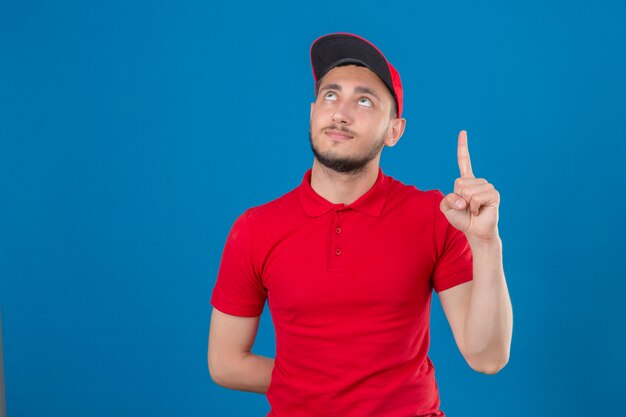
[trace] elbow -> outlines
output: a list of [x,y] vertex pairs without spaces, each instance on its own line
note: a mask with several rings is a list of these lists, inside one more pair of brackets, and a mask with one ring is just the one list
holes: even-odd
[[215,370],[210,357],[208,359],[208,368],[209,374],[212,380],[216,383],[218,383],[217,380],[217,375],[216,370]]
[[224,388],[229,388],[227,384],[217,375],[214,373],[210,372],[210,375],[212,380],[215,384]]
[[491,358],[482,360],[476,359],[466,359],[469,366],[474,370],[483,374],[492,375],[496,374],[502,370],[507,364],[509,360],[509,355],[507,354],[495,359]]
[[208,366],[209,374],[213,382],[218,385],[224,387],[226,387],[221,374],[218,369],[216,362],[211,356],[209,353],[208,358]]
[[494,375],[501,371],[506,365],[506,362],[502,363],[498,363],[496,362],[494,363],[484,364],[476,367],[472,366],[472,369],[478,372],[488,375]]

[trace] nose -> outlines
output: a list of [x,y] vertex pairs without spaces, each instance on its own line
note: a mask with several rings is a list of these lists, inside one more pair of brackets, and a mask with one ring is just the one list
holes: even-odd
[[337,104],[333,113],[332,117],[334,122],[344,124],[350,124],[352,120],[351,111],[350,113],[349,103],[344,101]]

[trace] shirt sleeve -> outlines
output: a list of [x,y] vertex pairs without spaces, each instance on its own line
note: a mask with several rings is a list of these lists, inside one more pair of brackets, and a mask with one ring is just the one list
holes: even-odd
[[255,317],[261,315],[267,296],[267,290],[264,286],[259,272],[255,264],[254,243],[251,228],[250,209],[238,217],[233,224],[225,244],[217,277],[211,299],[211,305],[226,314],[248,317]]
[[447,219],[440,209],[440,205],[441,201],[444,197],[443,193],[437,190],[435,202],[435,237],[437,257],[435,266],[432,276],[432,281],[433,287],[437,293],[469,281],[473,280],[473,260],[471,250],[465,234],[457,229],[449,223]]

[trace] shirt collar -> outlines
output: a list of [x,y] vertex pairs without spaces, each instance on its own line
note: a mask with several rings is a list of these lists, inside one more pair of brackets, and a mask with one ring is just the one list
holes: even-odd
[[299,187],[300,200],[307,216],[312,217],[320,216],[335,208],[351,208],[355,210],[371,216],[379,216],[385,203],[389,186],[389,178],[384,174],[379,166],[377,179],[374,185],[365,193],[355,201],[349,205],[345,205],[341,203],[335,204],[325,199],[315,192],[311,185],[312,168],[305,173],[301,184]]

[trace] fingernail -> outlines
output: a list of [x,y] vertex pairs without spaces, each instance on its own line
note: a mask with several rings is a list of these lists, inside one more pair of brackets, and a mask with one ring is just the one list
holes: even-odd
[[463,203],[462,200],[457,200],[455,204],[456,204],[457,207],[461,208],[463,207]]

